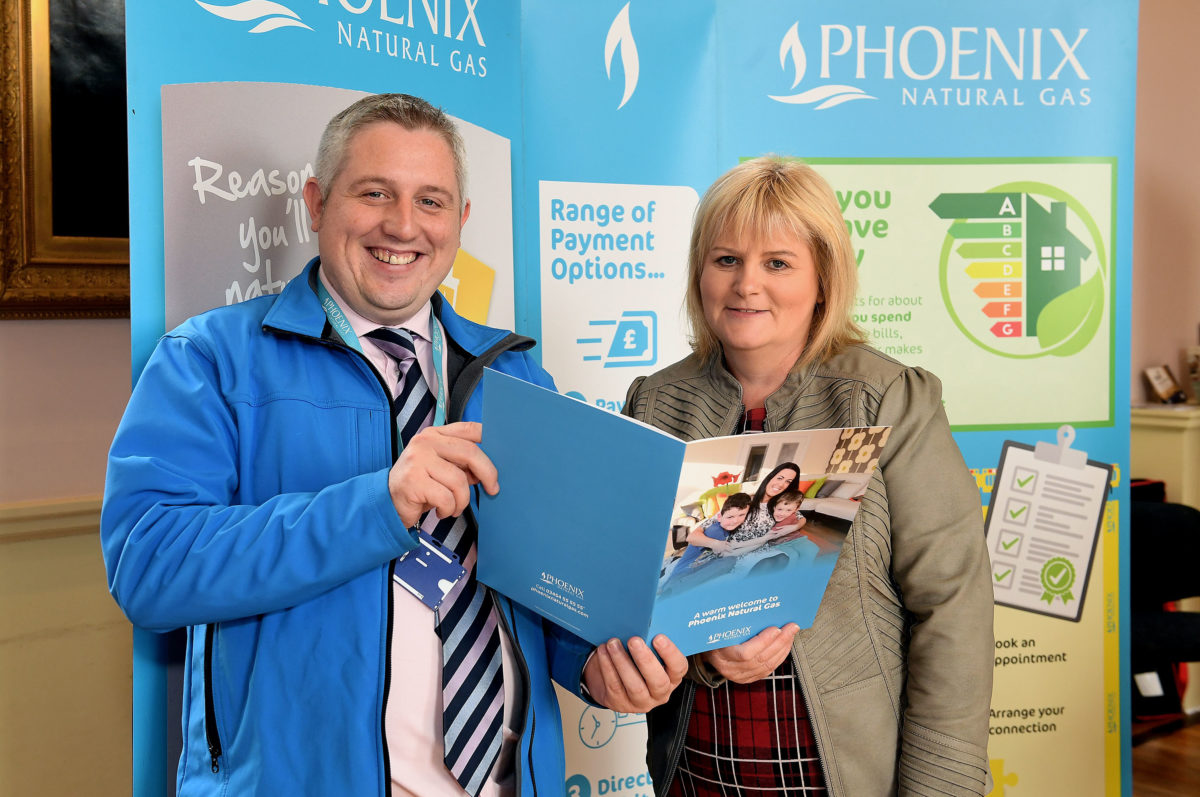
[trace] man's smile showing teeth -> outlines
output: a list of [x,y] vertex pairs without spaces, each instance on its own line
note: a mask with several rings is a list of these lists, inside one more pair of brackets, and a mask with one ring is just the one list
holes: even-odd
[[413,262],[417,257],[416,252],[410,252],[402,255],[391,253],[386,250],[380,249],[370,249],[369,251],[375,259],[393,265],[405,265]]

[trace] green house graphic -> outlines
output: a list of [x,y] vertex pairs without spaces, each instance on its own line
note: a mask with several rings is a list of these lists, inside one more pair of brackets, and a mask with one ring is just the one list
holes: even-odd
[[1092,251],[1066,228],[1066,202],[1051,202],[1049,212],[1031,197],[1026,194],[1027,237],[1026,242],[1026,284],[1027,308],[1025,336],[1036,336],[1038,319],[1042,311],[1050,301],[1081,283],[1081,263],[1089,257]]

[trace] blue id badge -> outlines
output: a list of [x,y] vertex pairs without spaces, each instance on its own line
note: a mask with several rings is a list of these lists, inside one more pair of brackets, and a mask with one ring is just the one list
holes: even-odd
[[396,560],[393,577],[404,588],[432,610],[436,610],[448,593],[466,573],[455,553],[441,545],[424,531],[418,530],[418,546]]

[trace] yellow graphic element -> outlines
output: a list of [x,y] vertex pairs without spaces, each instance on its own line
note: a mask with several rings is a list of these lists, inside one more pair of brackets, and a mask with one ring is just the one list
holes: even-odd
[[985,493],[992,493],[994,479],[996,472],[996,468],[978,469],[972,468],[970,471],[975,479],[978,488]]
[[992,791],[988,793],[987,797],[1005,797],[1007,787],[1015,787],[1018,782],[1018,775],[1015,773],[1007,773],[1004,771],[1005,759],[989,759],[989,765],[992,774],[994,787]]
[[981,261],[970,263],[965,269],[966,274],[970,277],[974,278],[995,279],[1013,277],[1019,277],[1023,275],[1023,264],[1019,262],[1008,262]]
[[1118,500],[1107,501],[1101,550],[1104,591],[1104,630],[1103,645],[1105,705],[1105,789],[1107,797],[1119,797],[1122,793],[1122,720],[1120,712],[1120,692],[1122,685],[1120,663],[1119,590],[1120,583],[1119,560],[1119,539],[1120,509]]
[[438,289],[459,315],[476,323],[485,324],[487,320],[496,271],[464,250],[459,248],[451,270]]
[[1115,489],[1120,485],[1121,477],[1121,472],[1119,463],[1113,461],[1112,466],[1112,478],[1110,482],[1110,487]]
[[[996,474],[996,468],[981,469],[971,468],[969,470],[976,482],[978,488],[985,494],[990,494],[993,489],[994,478]],[[987,503],[982,503],[981,508],[981,513],[985,523],[989,508]]]

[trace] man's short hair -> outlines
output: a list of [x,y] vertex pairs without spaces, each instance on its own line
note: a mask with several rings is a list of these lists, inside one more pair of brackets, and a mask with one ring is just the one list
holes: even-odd
[[727,497],[722,506],[720,514],[724,514],[728,509],[746,508],[748,509],[751,503],[752,497],[746,493],[736,493]]
[[464,142],[454,122],[440,109],[423,99],[407,94],[391,93],[372,95],[362,98],[335,115],[326,126],[318,148],[315,175],[323,199],[327,199],[332,185],[342,170],[346,149],[352,136],[364,126],[381,121],[392,122],[410,131],[429,129],[441,135],[451,149],[461,208],[466,202],[466,158]]

